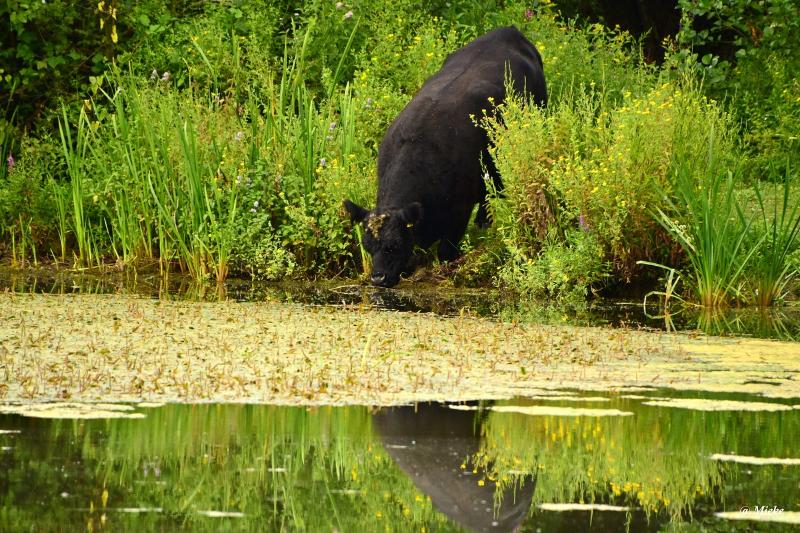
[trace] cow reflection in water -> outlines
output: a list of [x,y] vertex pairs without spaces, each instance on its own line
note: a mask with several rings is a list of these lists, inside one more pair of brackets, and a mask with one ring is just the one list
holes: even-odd
[[416,407],[397,407],[383,409],[373,415],[373,420],[387,453],[410,478],[418,489],[430,496],[434,506],[457,523],[471,531],[513,531],[519,528],[529,512],[536,482],[530,478],[520,487],[507,489],[502,495],[499,509],[494,508],[494,484],[490,482],[482,486],[478,482],[480,474],[473,474],[471,468],[462,469],[461,464],[479,452],[482,416],[474,411],[452,410],[441,404],[421,404]]

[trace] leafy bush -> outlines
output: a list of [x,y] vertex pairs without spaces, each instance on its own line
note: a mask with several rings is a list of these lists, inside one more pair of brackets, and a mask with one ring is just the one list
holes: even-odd
[[[530,294],[547,293],[572,300],[609,281],[627,281],[640,274],[636,261],[645,260],[679,266],[688,256],[675,232],[658,224],[669,220],[687,227],[698,220],[679,187],[699,187],[737,167],[734,189],[742,189],[742,178],[791,182],[799,162],[800,100],[796,4],[783,0],[749,3],[680,2],[686,15],[677,44],[663,69],[643,63],[637,40],[619,31],[560,18],[559,3],[482,0],[419,3],[408,0],[311,1],[297,7],[289,2],[106,1],[86,7],[57,1],[0,6],[0,92],[9,94],[4,121],[0,122],[0,217],[1,253],[19,263],[46,256],[91,266],[112,260],[122,267],[157,264],[223,280],[229,272],[270,279],[296,275],[355,273],[366,268],[357,237],[340,207],[344,197],[369,206],[375,199],[377,149],[387,127],[449,53],[488,29],[512,23],[520,27],[542,53],[551,104],[546,111],[511,101],[475,120],[489,131],[506,192],[492,200],[495,229],[471,234],[463,247],[467,255],[457,276],[472,283],[492,278]],[[791,234],[795,213],[788,207],[770,212],[768,204],[750,228],[741,250],[757,249],[736,286],[749,294],[761,272],[774,272],[785,282],[795,270],[784,266],[798,257]],[[729,113],[703,93],[723,100]],[[778,294],[790,288],[780,280]],[[719,45],[731,36],[731,47]]]
[[678,57],[692,60],[705,78],[708,91],[717,98],[728,98],[733,109],[745,126],[744,140],[752,158],[746,168],[749,178],[779,180],[787,175],[787,170],[799,168],[800,90],[795,74],[800,68],[800,4],[792,0],[766,0],[758,3],[741,0],[723,2],[680,0],[678,4],[684,15],[677,41],[682,48]]
[[547,237],[535,259],[523,260],[519,257],[512,257],[500,267],[498,277],[501,282],[526,295],[532,296],[546,294],[552,295],[563,301],[571,303],[579,303],[583,301],[591,288],[600,284],[608,276],[609,266],[603,259],[604,255],[595,235],[587,231],[568,229],[565,236],[559,236],[553,232]]
[[[570,259],[584,265],[578,270],[564,269],[561,285],[548,284],[533,280],[524,284],[517,275],[512,277],[514,286],[537,287],[560,294],[570,285],[585,286],[603,279],[604,263],[609,263],[616,278],[631,278],[638,260],[666,259],[672,248],[653,216],[653,210],[672,194],[675,171],[679,166],[688,165],[693,183],[700,183],[703,170],[699,163],[710,155],[723,166],[735,164],[735,140],[730,117],[691,86],[667,83],[658,84],[639,98],[625,92],[621,107],[613,107],[603,103],[602,95],[585,92],[543,110],[514,99],[501,106],[502,120],[489,116],[482,120],[494,144],[493,156],[503,178],[505,198],[495,197],[493,203],[498,229],[513,262],[529,264],[539,261],[553,262],[548,253],[555,239],[575,254]],[[591,235],[593,243],[574,237],[584,233]],[[578,254],[588,254],[584,260],[577,260]]]
[[[52,176],[57,176],[63,172],[63,162],[59,160],[57,143],[49,138],[36,139],[31,137],[24,137],[14,161],[0,188],[0,220],[5,227],[0,228],[0,235],[5,233],[7,237],[1,240],[0,253],[4,252],[12,253],[11,247],[12,243],[18,245],[27,239],[29,253],[34,246],[41,251],[40,258],[47,255],[47,248],[54,236],[52,230],[55,220],[55,210],[51,190]],[[18,246],[16,256],[11,259],[21,264],[33,259],[25,254],[20,255],[21,250]]]

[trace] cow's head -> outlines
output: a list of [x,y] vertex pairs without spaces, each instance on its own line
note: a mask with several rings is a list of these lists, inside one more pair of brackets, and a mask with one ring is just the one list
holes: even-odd
[[416,202],[410,204],[400,209],[393,209],[382,211],[375,210],[369,211],[345,199],[344,206],[354,222],[360,222],[363,227],[363,246],[372,257],[372,267],[371,282],[376,285],[386,287],[392,287],[398,283],[401,275],[406,268],[412,255],[414,242],[413,235],[413,227],[420,219],[422,215],[422,206]]

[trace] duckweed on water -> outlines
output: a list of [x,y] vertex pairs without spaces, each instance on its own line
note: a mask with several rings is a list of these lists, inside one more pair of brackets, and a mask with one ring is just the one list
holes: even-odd
[[556,401],[579,402],[610,402],[609,398],[603,397],[594,397],[588,396],[584,397],[580,396],[563,395],[559,396],[541,395],[530,395],[525,397],[530,400],[545,401]]
[[732,462],[755,465],[800,465],[800,458],[786,458],[764,457],[760,457],[744,456],[728,454],[714,454],[709,457],[713,460]]
[[554,388],[629,392],[662,387],[690,390],[745,392],[773,397],[800,397],[800,353],[792,343],[688,337],[618,329],[524,324],[464,316],[446,317],[423,314],[377,311],[360,307],[332,308],[273,303],[189,302],[144,299],[130,296],[68,295],[0,294],[0,395],[8,400],[113,401],[243,401],[315,405],[352,403],[386,405],[415,401],[488,399],[539,394]]
[[604,504],[571,504],[549,503],[542,503],[537,506],[540,510],[549,511],[565,512],[572,511],[610,511],[627,512],[631,510],[631,507],[610,505]]
[[145,418],[145,414],[132,412],[134,408],[128,405],[120,404],[102,404],[86,403],[57,402],[53,403],[9,405],[0,405],[0,414],[16,414],[36,418],[42,418],[91,419],[118,418]]
[[738,520],[762,522],[769,522],[791,524],[800,524],[800,512],[789,511],[773,512],[768,511],[764,512],[759,512],[740,511],[736,512],[724,512],[714,513],[717,517],[729,520]]
[[643,402],[645,406],[670,407],[703,411],[782,411],[791,410],[793,406],[776,403],[754,402],[727,400],[675,398]]
[[[503,405],[501,406],[492,406],[487,408],[488,410],[507,413],[515,413],[533,416],[550,416],[573,417],[594,417],[617,416],[629,416],[634,414],[631,412],[622,411],[615,409],[589,409],[562,407],[538,406]],[[454,405],[450,408],[457,410],[476,410],[479,408],[468,406]]]

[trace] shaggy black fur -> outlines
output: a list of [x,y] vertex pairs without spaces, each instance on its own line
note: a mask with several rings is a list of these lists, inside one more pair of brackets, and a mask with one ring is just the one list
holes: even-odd
[[501,189],[500,178],[488,152],[487,133],[475,125],[472,117],[478,118],[504,100],[506,72],[510,73],[514,91],[520,94],[529,94],[538,105],[546,106],[547,94],[540,54],[516,27],[504,27],[485,34],[448,56],[440,70],[428,80],[390,126],[379,148],[378,168],[379,182],[376,208],[371,212],[345,199],[345,207],[353,220],[364,224],[363,244],[373,259],[372,283],[388,287],[397,284],[402,274],[408,274],[414,244],[424,249],[439,241],[438,256],[441,261],[454,260],[459,254],[458,244],[464,234],[474,205],[481,204],[475,222],[480,226],[487,226],[486,189],[481,164],[485,166],[496,188]]

